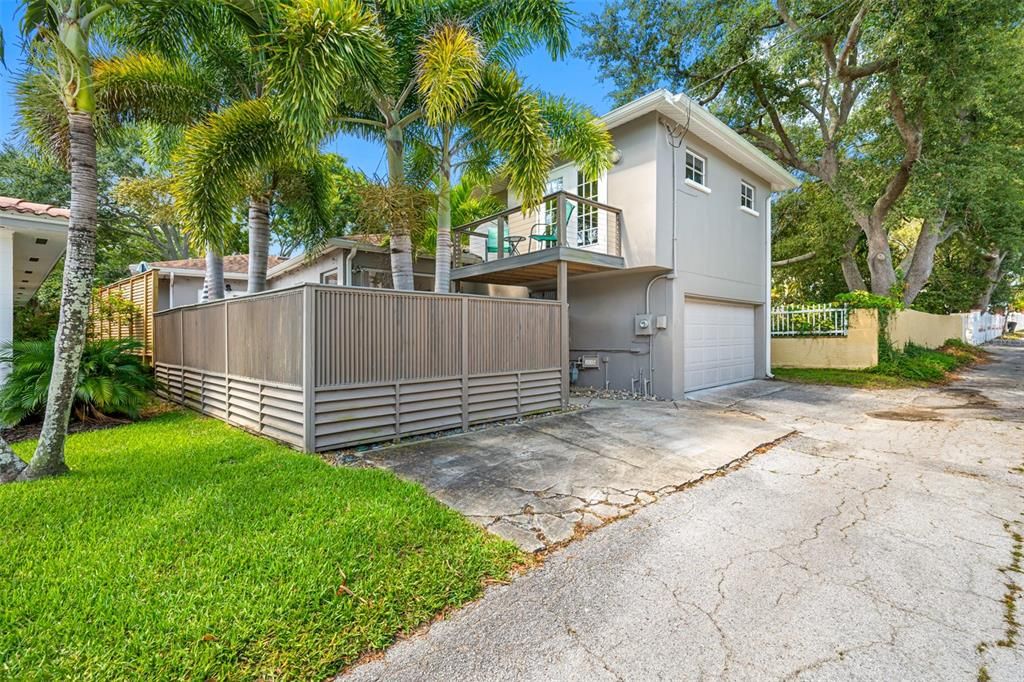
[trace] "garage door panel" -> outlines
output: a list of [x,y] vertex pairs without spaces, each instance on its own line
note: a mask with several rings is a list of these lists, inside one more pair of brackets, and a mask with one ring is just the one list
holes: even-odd
[[754,378],[755,355],[754,306],[707,301],[686,301],[684,359],[686,390],[695,390]]

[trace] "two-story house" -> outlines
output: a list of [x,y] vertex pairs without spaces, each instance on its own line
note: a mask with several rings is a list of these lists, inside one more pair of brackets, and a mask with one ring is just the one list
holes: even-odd
[[[549,194],[538,209],[522,212],[517,196],[499,185],[496,190],[510,208],[502,213],[458,228],[456,263],[452,278],[463,292],[567,299],[569,357],[576,383],[678,399],[693,390],[765,376],[769,371],[771,194],[798,186],[793,176],[701,106],[685,96],[659,90],[609,112],[603,118],[616,148],[611,169],[598,178],[585,177],[571,164],[559,165],[549,173]],[[460,253],[471,252],[485,261],[459,267]]]

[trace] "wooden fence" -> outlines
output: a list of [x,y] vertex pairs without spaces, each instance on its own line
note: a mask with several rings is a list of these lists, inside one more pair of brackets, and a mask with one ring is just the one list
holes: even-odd
[[[103,287],[97,290],[90,312],[89,338],[94,340],[109,339],[136,339],[143,343],[142,354],[147,363],[153,364],[155,339],[154,328],[154,315],[157,309],[158,283],[158,270],[149,270]],[[133,314],[109,315],[98,309],[97,302],[102,309],[102,302],[116,297],[120,297],[134,305],[137,311]]]
[[475,424],[563,407],[567,396],[567,374],[561,364],[563,310],[559,302],[354,288],[306,284],[251,296],[163,311],[155,316],[157,344],[156,373],[165,396],[204,413],[312,452],[445,430],[466,429]]

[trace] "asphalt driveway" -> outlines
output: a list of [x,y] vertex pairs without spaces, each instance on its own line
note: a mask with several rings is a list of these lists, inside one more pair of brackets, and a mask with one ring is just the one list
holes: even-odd
[[542,566],[504,586],[491,588],[483,599],[392,648],[384,658],[349,671],[352,680],[451,680],[866,679],[1018,680],[1024,678],[1024,633],[1019,631],[1024,523],[1024,348],[996,348],[997,361],[969,372],[963,381],[947,388],[878,392],[761,382],[699,395],[703,408],[799,432],[727,474],[676,492],[552,554]]
[[621,401],[589,401],[585,409],[505,427],[490,428],[437,440],[427,440],[365,453],[363,459],[370,465],[388,468],[404,478],[421,482],[435,497],[481,525],[531,551],[542,549],[629,513],[721,469],[728,468],[756,448],[786,435],[792,429],[731,409],[686,400],[679,403]]

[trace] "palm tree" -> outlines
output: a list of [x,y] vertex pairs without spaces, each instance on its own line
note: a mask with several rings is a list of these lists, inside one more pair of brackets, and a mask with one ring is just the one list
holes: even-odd
[[91,34],[95,21],[114,8],[112,3],[95,0],[25,0],[20,32],[34,47],[35,63],[46,70],[46,75],[60,101],[66,118],[67,148],[71,179],[70,211],[59,320],[55,338],[53,368],[51,373],[44,420],[36,450],[27,467],[19,466],[6,444],[0,444],[0,459],[7,470],[6,478],[32,479],[65,473],[64,446],[81,356],[85,344],[95,258],[97,203],[95,98],[90,47]]
[[[452,208],[451,203],[452,175],[466,167],[489,174],[500,173],[508,178],[509,187],[523,198],[524,210],[536,205],[543,195],[553,156],[575,162],[585,174],[595,177],[611,165],[611,136],[589,111],[565,99],[542,96],[524,89],[516,73],[502,64],[507,59],[499,43],[481,43],[465,25],[449,23],[438,26],[419,47],[418,87],[424,102],[424,120],[432,128],[419,138],[436,157],[437,219],[435,270],[435,291],[448,293],[450,286]],[[450,87],[452,82],[462,83],[460,88]]]
[[[217,109],[198,124],[188,129],[178,154],[177,196],[191,232],[207,243],[225,244],[240,200],[247,204],[249,243],[248,291],[255,292],[265,290],[270,236],[270,219],[274,202],[291,202],[295,214],[310,221],[304,232],[317,235],[329,220],[331,198],[326,161],[317,154],[316,145],[296,134],[274,103],[275,86],[265,65],[274,54],[290,48],[297,35],[282,33],[284,26],[301,36],[322,30],[336,33],[331,47],[340,53],[345,75],[334,84],[336,88],[373,68],[373,61],[387,49],[370,13],[356,1],[312,0],[234,2],[207,0],[191,0],[170,19],[163,12],[147,17],[151,27],[143,33],[156,45],[163,43],[159,26],[171,23],[188,26],[197,24],[191,35],[193,51],[213,64],[206,67],[223,86]],[[219,17],[213,32],[208,25],[210,16]],[[210,13],[197,13],[193,7],[207,5]]]
[[[543,44],[554,59],[562,57],[568,49],[568,23],[570,14],[563,0],[447,0],[420,1],[378,0],[371,15],[384,39],[380,52],[374,56],[372,69],[364,69],[358,79],[344,79],[351,71],[350,56],[334,47],[345,31],[321,23],[315,32],[290,21],[282,22],[281,35],[288,37],[270,55],[268,66],[284,115],[307,137],[318,140],[339,129],[371,136],[385,143],[388,184],[396,188],[405,184],[406,135],[429,114],[443,118],[472,99],[487,71],[481,72],[481,63],[509,63],[539,44]],[[397,289],[413,290],[412,247],[409,225],[389,224],[393,281]],[[505,129],[506,136],[516,138],[524,159],[532,157],[533,174],[546,173],[549,159],[539,146],[530,146],[533,131],[512,127]],[[484,57],[471,43],[488,47]]]

